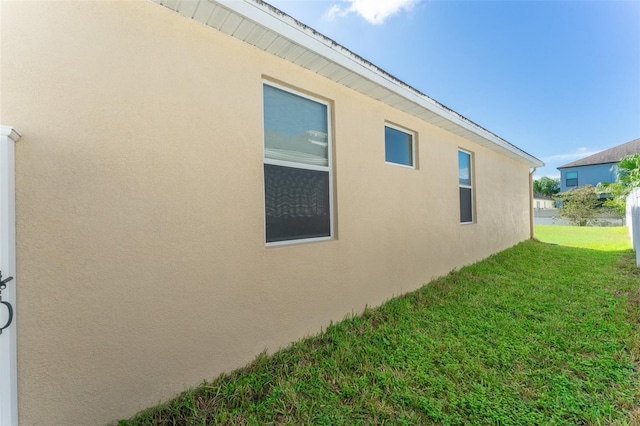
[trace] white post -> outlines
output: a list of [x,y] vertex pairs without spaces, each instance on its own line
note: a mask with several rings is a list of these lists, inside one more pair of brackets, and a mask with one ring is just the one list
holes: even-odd
[[[17,426],[18,422],[17,385],[17,351],[16,304],[16,286],[17,282],[16,267],[15,198],[15,162],[14,158],[15,144],[21,137],[12,127],[0,126],[0,270],[4,281],[9,277],[13,277],[2,292],[2,301],[7,302],[13,307],[13,321],[0,335],[0,425]],[[5,305],[0,305],[0,328],[8,322],[8,310]]]
[[631,237],[633,248],[636,254],[636,263],[640,268],[640,188],[634,188],[627,197],[626,204],[626,209],[627,225],[629,228],[629,232]]
[[633,191],[627,196],[626,203],[626,223],[628,228],[629,234],[629,236],[632,242],[634,250],[635,250],[635,243],[633,237],[633,230],[632,203],[633,205],[632,197]]

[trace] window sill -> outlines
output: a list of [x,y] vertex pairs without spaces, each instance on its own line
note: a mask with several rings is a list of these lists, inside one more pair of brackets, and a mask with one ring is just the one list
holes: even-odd
[[393,166],[401,167],[402,168],[416,170],[416,167],[414,166],[407,165],[385,161],[385,164]]
[[303,239],[293,240],[289,240],[265,243],[265,247],[268,248],[288,246],[297,245],[301,245],[317,243],[323,242],[332,241],[336,240],[336,238],[332,236],[322,237]]

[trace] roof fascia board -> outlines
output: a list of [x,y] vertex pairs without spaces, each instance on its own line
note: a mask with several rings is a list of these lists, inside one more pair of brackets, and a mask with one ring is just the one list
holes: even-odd
[[[194,15],[196,7],[189,7],[184,9],[193,10],[192,15],[182,13],[184,3],[193,2],[207,2],[220,5],[231,12],[252,21],[266,30],[274,33],[346,69],[375,84],[383,87],[461,128],[457,134],[465,135],[467,131],[480,137],[497,147],[499,152],[512,154],[507,156],[534,166],[540,167],[544,165],[542,161],[525,152],[432,99],[406,84],[386,73],[374,65],[333,41],[260,0],[182,0],[173,7],[167,4],[171,0],[152,0],[180,13],[190,18]],[[411,114],[417,116],[419,112]]]
[[584,164],[569,166],[561,166],[557,167],[558,170],[562,169],[579,168],[589,167],[593,166],[612,165],[616,165],[621,161],[619,160],[617,161],[604,162],[596,163]]
[[312,30],[308,27],[304,27],[292,19],[287,19],[293,22],[284,22],[288,15],[279,15],[274,11],[253,1],[223,0],[214,0],[226,8],[242,15],[258,24],[278,33],[295,43],[315,52],[329,60],[342,66],[390,90],[457,125],[488,140],[493,143],[533,163],[537,166],[543,166],[542,162],[536,158],[522,151],[493,134],[472,123],[458,114],[441,106],[437,102],[426,96],[419,93],[384,74],[375,66],[365,62],[346,49]]

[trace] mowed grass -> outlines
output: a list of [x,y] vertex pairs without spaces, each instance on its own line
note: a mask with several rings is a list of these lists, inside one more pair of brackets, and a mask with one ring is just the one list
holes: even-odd
[[[625,247],[626,234],[614,228],[587,228],[582,248],[528,241],[434,281],[419,290],[328,327],[322,334],[301,340],[272,355],[261,354],[252,364],[182,393],[177,398],[144,411],[119,425],[300,424],[339,425],[366,424],[515,424],[519,425],[640,424],[640,276],[629,249],[615,251],[612,247]],[[538,237],[559,244],[575,244],[576,237],[561,227],[539,230]],[[597,250],[597,239],[606,250]]]
[[610,250],[619,251],[633,248],[629,237],[628,228],[624,227],[589,227],[567,226],[536,226],[534,231],[537,239],[544,242],[554,243],[572,247],[578,247],[595,249],[600,250]]

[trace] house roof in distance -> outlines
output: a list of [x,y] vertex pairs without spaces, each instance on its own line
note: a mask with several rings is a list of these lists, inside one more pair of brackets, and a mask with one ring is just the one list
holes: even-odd
[[573,167],[593,165],[615,163],[619,162],[623,158],[628,155],[637,153],[640,154],[640,138],[628,142],[584,158],[558,167],[558,169]]
[[272,54],[402,111],[433,125],[465,138],[486,148],[531,167],[540,167],[544,165],[542,161],[436,101],[396,78],[332,40],[261,0],[150,0],[189,18],[220,31],[266,52]]

